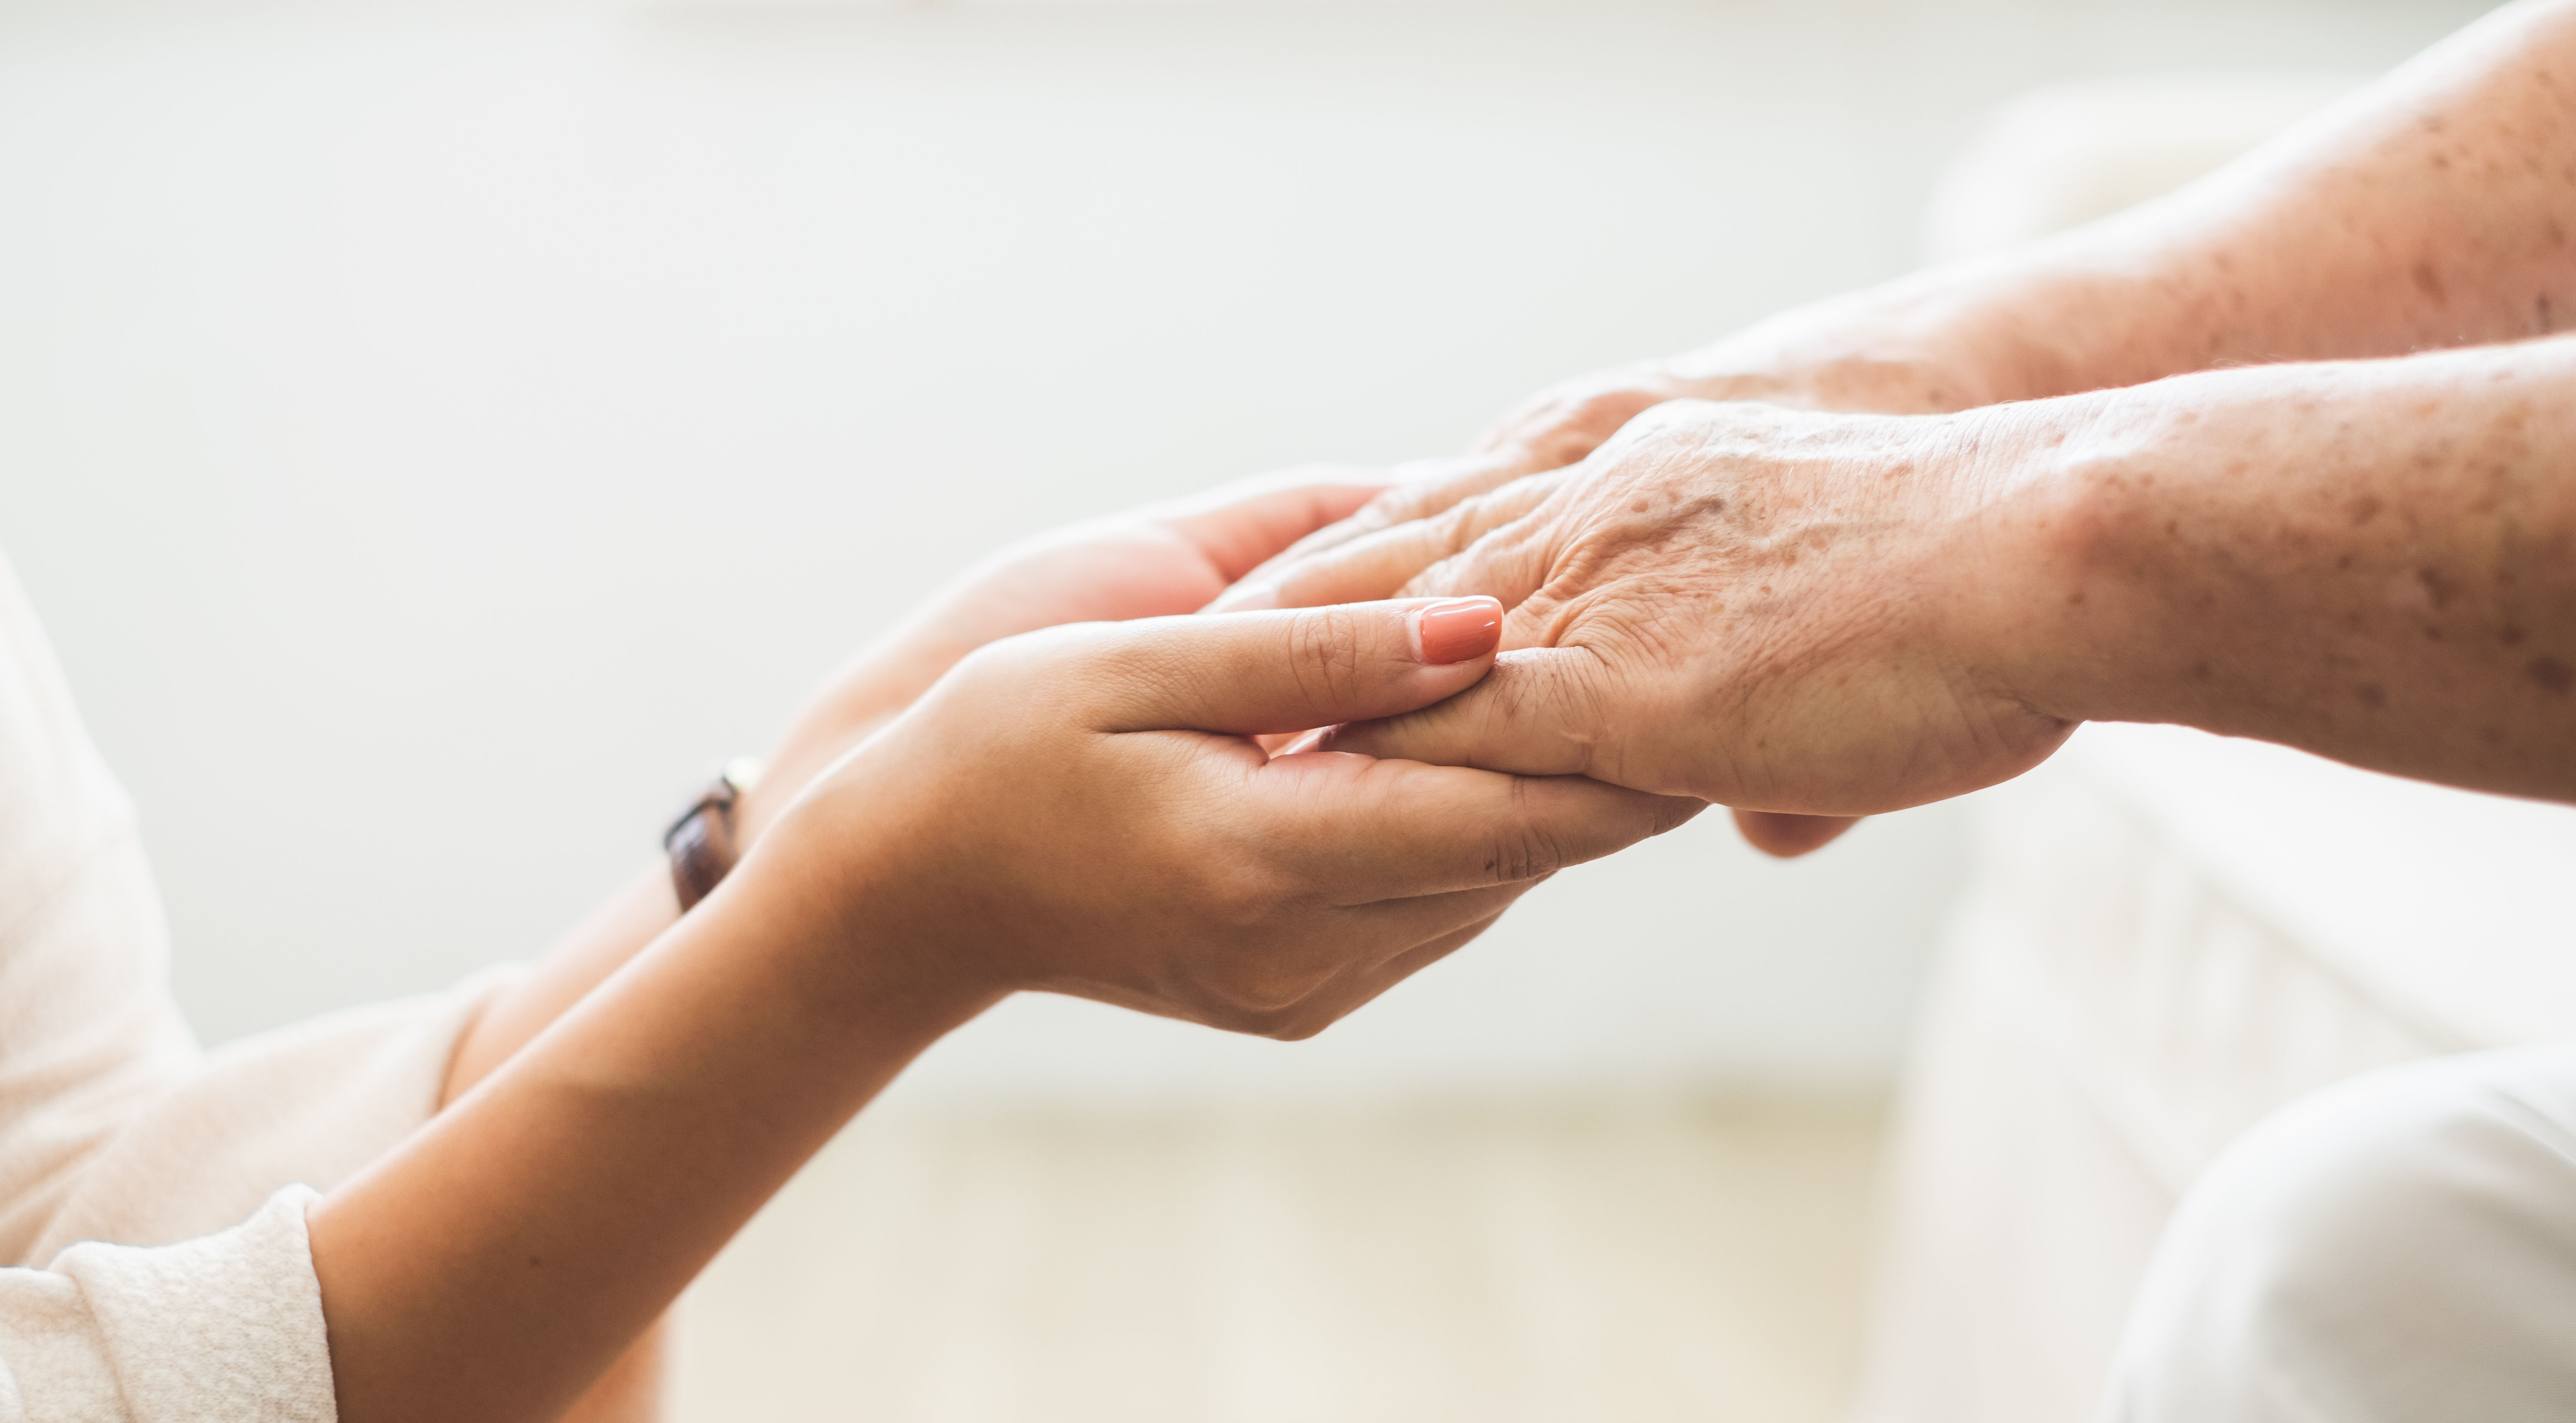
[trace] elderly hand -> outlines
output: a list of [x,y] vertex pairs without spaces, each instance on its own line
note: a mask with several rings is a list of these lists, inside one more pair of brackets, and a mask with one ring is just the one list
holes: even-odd
[[[1799,412],[1758,405],[1679,402],[1660,405],[1579,466],[1506,485],[1432,518],[1382,531],[1301,563],[1280,589],[1290,605],[1377,596],[1495,595],[1509,608],[1503,654],[1490,678],[1457,697],[1419,712],[1337,729],[1322,743],[1333,748],[1534,775],[1578,774],[1656,793],[1694,796],[1750,811],[1845,817],[1928,802],[2006,779],[2047,756],[2072,726],[2028,708],[2001,677],[2016,580],[1986,550],[1998,522],[2016,517],[2006,462],[1981,442],[1983,417],[1878,417]],[[1822,842],[1839,824],[1753,818],[1745,829],[1764,848],[1787,854]]]
[[[1383,596],[1418,570],[1410,537],[1376,537],[1442,515],[1513,481],[1580,462],[1642,412],[1670,400],[1756,401],[1789,408],[1898,414],[1955,411],[2021,395],[2026,355],[2008,333],[1960,315],[1959,304],[1938,287],[1910,280],[1794,310],[1693,352],[1582,376],[1542,391],[1506,416],[1469,455],[1417,461],[1393,470],[1394,484],[1348,517],[1300,540],[1249,574],[1209,610],[1226,611],[1338,601],[1321,588],[1372,589],[1349,597]],[[1851,821],[1738,810],[1736,820],[1749,841],[1773,854],[1797,854],[1819,847],[1847,829]]]
[[1638,414],[1665,401],[1684,399],[1754,401],[1793,408],[1898,414],[1949,412],[2021,396],[2026,355],[2008,332],[1988,333],[1985,323],[1963,319],[1945,290],[1910,281],[1801,307],[1688,353],[1587,374],[1544,389],[1505,415],[1468,455],[1418,460],[1393,470],[1393,484],[1348,519],[1309,535],[1251,574],[1212,610],[1233,611],[1265,606],[1273,585],[1301,563],[1368,534],[1433,516],[1518,478],[1568,466],[1588,456]]

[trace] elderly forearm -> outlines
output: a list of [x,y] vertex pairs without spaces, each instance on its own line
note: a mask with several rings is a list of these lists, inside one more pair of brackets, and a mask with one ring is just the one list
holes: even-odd
[[2318,364],[2204,373],[2140,388],[1986,411],[1998,448],[2025,450],[2035,478],[2006,503],[1994,537],[2019,551],[1987,563],[2030,570],[1982,596],[1994,665],[2033,708],[2061,718],[2172,721],[2286,743],[2376,769],[2535,797],[2576,800],[2576,337],[2378,362]]
[[2390,355],[2548,334],[2576,309],[2576,2],[2508,6],[2232,167],[2167,197],[2032,247],[1924,273],[1788,315],[1667,365],[1701,395],[1762,398],[1768,381],[1793,405],[1925,412],[2115,387],[2218,366]]

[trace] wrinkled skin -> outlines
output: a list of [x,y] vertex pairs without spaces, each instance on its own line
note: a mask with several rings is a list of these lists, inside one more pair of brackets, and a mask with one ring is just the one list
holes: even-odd
[[[2243,160],[2168,196],[2057,237],[1794,310],[1683,357],[1603,373],[1559,386],[1513,412],[1474,455],[1400,468],[1403,484],[1254,573],[1219,606],[1294,605],[1318,558],[1336,557],[1345,586],[1393,591],[1417,573],[1395,549],[1372,571],[1341,554],[1370,537],[1584,457],[1641,410],[1678,398],[1750,401],[1814,410],[1939,413],[2137,387],[2188,373],[2292,362],[2356,360],[2534,339],[2563,329],[2576,301],[2569,233],[2576,232],[2576,89],[2563,79],[2576,59],[2576,3],[2510,4]],[[2127,713],[2273,737],[2363,761],[2485,785],[2523,785],[2527,768],[2429,752],[2441,725],[2370,737],[2307,725],[2293,712],[2250,712],[2273,692],[2249,684],[2226,706],[2190,689],[2139,689]],[[1750,840],[1792,854],[1828,840],[1838,826],[1738,812]],[[2163,642],[2131,649],[2131,669],[2209,631],[2189,616],[2163,626],[2151,609],[2145,623]],[[2096,621],[2067,655],[2073,667],[2129,633]],[[2312,681],[2387,687],[2346,667],[2317,671]],[[2265,661],[2270,673],[2315,651],[2294,638]],[[2299,527],[2297,509],[2266,509],[2275,529]],[[2178,663],[2185,670],[2227,660],[2216,648]],[[2143,568],[2161,555],[2130,547],[2115,555]],[[2295,476],[2310,460],[2268,466],[2271,477]],[[2220,450],[2221,458],[2262,465],[2247,449]],[[2389,598],[2370,594],[2353,608],[2385,609]],[[2152,473],[2188,479],[2187,461]],[[2102,666],[2091,680],[2117,680],[2118,667]]]
[[[1579,464],[1641,414],[1670,401],[1737,401],[1809,410],[1916,414],[1960,410],[2001,398],[2002,387],[1984,374],[2004,365],[1954,332],[1936,331],[1902,291],[1802,308],[1691,353],[1583,375],[1543,390],[1509,413],[1467,455],[1417,461],[1394,470],[1396,482],[1348,518],[1302,539],[1248,575],[1214,610],[1328,603],[1340,589],[1373,589],[1353,597],[1386,596],[1421,572],[1423,545],[1401,533],[1408,524],[1446,519],[1445,536],[1485,531],[1527,503],[1530,477]],[[1823,846],[1852,825],[1850,818],[1787,814],[1738,807],[1735,821],[1749,842],[1771,854],[1798,855]]]
[[1245,581],[1255,587],[1282,569],[1376,531],[1443,513],[1461,502],[1521,478],[1577,464],[1649,407],[1671,400],[1751,401],[1790,408],[1868,413],[1937,413],[1969,408],[2002,397],[1970,374],[1991,361],[1971,360],[1935,340],[1904,335],[1910,322],[1902,303],[1836,303],[1801,309],[1698,351],[1577,376],[1542,390],[1505,415],[1467,455],[1414,461],[1394,471],[1395,483],[1347,519],[1300,540]]
[[1507,606],[1503,656],[1486,682],[1434,708],[1326,733],[1328,748],[1531,774],[1576,774],[1760,812],[1845,817],[1938,800],[2014,776],[2053,752],[2072,724],[2033,710],[1993,679],[1981,640],[1997,620],[1985,602],[1944,595],[2013,490],[1974,450],[1973,430],[1954,420],[1828,415],[1741,404],[1662,404],[1578,466],[1517,481],[1428,518],[1344,545],[1344,560],[1311,558],[1284,591],[1296,603],[1410,566],[1404,596],[1491,593]]

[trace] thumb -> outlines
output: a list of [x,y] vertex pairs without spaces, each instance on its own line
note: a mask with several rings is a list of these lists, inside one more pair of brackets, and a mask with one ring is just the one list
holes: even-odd
[[1303,730],[1340,722],[1394,716],[1431,705],[1473,685],[1489,669],[1501,634],[1502,608],[1492,597],[1402,600],[1220,616],[1166,618],[1094,627],[1085,646],[1108,688],[1092,712],[1093,725],[1103,731],[1192,730],[1249,735]]

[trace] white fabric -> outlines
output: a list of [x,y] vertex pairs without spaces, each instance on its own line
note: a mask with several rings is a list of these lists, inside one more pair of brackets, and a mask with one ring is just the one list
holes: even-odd
[[2177,1200],[2233,1141],[2278,1108],[2356,1074],[2418,1058],[2576,1036],[2576,994],[2563,989],[2576,938],[2564,909],[2564,877],[2529,863],[2552,847],[2576,860],[2576,810],[2464,793],[2363,773],[2293,752],[2165,728],[2090,727],[2053,763],[1984,799],[1975,882],[1954,914],[1904,1091],[1858,1419],[1865,1423],[2066,1423],[2097,1411],[2136,1289]]
[[[2049,766],[1985,796],[1975,880],[1952,922],[1905,1084],[1856,1423],[2066,1423],[2096,1414],[2138,1287],[2176,1202],[2230,1143],[2282,1105],[2343,1079],[2411,1059],[2576,1036],[2576,925],[2564,893],[2576,855],[2576,812],[2369,775],[2281,749],[2158,727],[2087,727]],[[1934,204],[1932,236],[1942,256],[1989,252],[2153,196],[2254,145],[2344,83],[2331,76],[2132,78],[2056,90],[2002,111],[1961,157]],[[2475,1411],[2445,1407],[2423,1418],[2481,1418]]]
[[131,809],[84,735],[46,643],[4,562],[0,564],[0,1260],[19,1267],[0,1270],[0,1422],[333,1419],[327,1345],[302,1222],[305,1203],[427,1120],[458,1036],[495,981],[483,978],[449,993],[328,1018],[205,1054],[197,1046],[168,992],[164,927]]
[[193,1241],[150,1248],[84,1242],[61,1253],[47,1270],[0,1270],[0,1423],[212,1423],[328,1423],[336,1417],[323,1314],[309,1259],[304,1216],[313,1191],[289,1186],[241,1226]]
[[2558,1046],[2443,1058],[2369,1074],[2314,1095],[2255,1128],[2208,1170],[2182,1203],[2148,1273],[2115,1368],[2108,1423],[2561,1423],[2576,1416],[2576,1048]]

